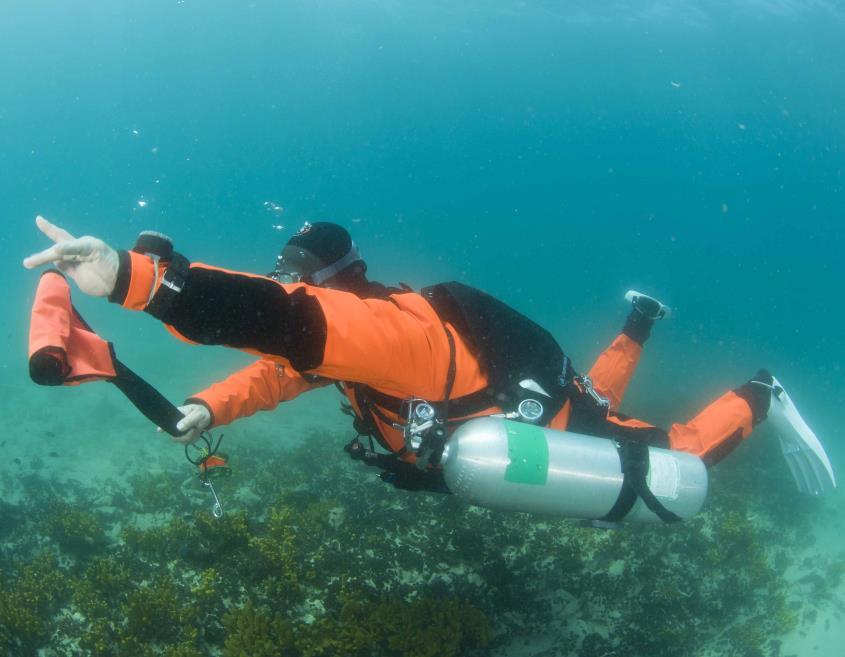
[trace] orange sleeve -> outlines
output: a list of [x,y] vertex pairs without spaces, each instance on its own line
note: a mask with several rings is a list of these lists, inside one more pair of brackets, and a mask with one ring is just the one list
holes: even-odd
[[281,402],[293,399],[303,392],[327,385],[327,382],[310,383],[298,373],[273,361],[262,359],[233,374],[224,380],[214,384],[188,399],[189,403],[201,403],[208,407],[212,414],[212,426],[224,425],[263,410],[272,410]]
[[126,293],[121,303],[124,307],[134,310],[144,310],[152,297],[161,285],[161,278],[165,268],[163,264],[153,260],[148,256],[132,251],[120,253],[121,261],[125,257],[129,261],[123,266],[129,276],[126,285]]
[[[363,382],[394,396],[402,397],[416,395],[432,400],[442,400],[449,366],[449,344],[443,324],[432,308],[422,296],[412,293],[396,295],[388,299],[361,299],[353,294],[320,288],[312,288],[308,292],[317,298],[328,327],[321,365],[313,371],[333,379]],[[459,335],[452,329],[456,349],[457,375],[453,390],[454,397],[476,390],[485,384],[476,361]]]
[[[266,277],[194,263],[187,270],[179,290],[161,284],[145,310],[166,324],[175,336],[197,343],[221,345],[246,351],[301,373],[317,374],[335,380],[361,382],[396,397],[419,396],[435,401],[442,400],[450,362],[450,347],[443,324],[429,303],[419,294],[407,292],[384,298],[361,298],[352,293],[302,284],[280,284]],[[117,289],[129,292],[111,295],[109,299],[130,308],[139,308],[155,285],[155,264],[147,257],[122,258]],[[473,392],[487,384],[478,363],[461,337],[451,330],[455,344],[457,371],[452,394],[456,397]]]

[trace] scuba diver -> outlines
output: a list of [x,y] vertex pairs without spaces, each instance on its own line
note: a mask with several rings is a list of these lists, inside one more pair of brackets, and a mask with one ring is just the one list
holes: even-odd
[[[94,237],[77,238],[39,216],[36,225],[55,245],[23,261],[28,269],[52,262],[84,292],[157,317],[178,338],[195,343],[233,347],[260,356],[255,363],[186,401],[178,425],[179,441],[191,442],[204,430],[277,405],[315,387],[335,384],[345,396],[359,437],[345,447],[351,455],[381,469],[382,478],[400,488],[448,492],[461,481],[445,481],[440,465],[453,434],[492,415],[549,431],[607,438],[619,449],[623,473],[633,482],[623,504],[621,492],[608,520],[623,518],[639,495],[664,522],[680,519],[656,503],[645,482],[659,470],[647,451],[654,447],[692,455],[709,467],[724,458],[768,416],[776,418],[782,449],[800,490],[815,494],[836,485],[832,468],[818,440],[800,416],[780,383],[766,370],[712,402],[689,422],[673,424],[667,431],[617,411],[654,322],[669,313],[666,305],[633,290],[625,296],[633,305],[623,330],[586,374],[579,374],[550,333],[493,297],[458,282],[444,283],[415,292],[406,286],[393,288],[368,280],[366,264],[347,231],[333,223],[305,224],[282,249],[273,272],[264,277],[187,261],[163,235],[147,233],[132,250],[118,252]],[[550,472],[548,446],[538,450],[534,434],[521,443],[511,442],[506,455]],[[535,473],[505,473],[505,478],[532,485]],[[667,498],[678,494],[678,476]],[[508,435],[516,436],[520,430],[507,428]]]
[[[186,417],[176,427],[185,433],[172,439],[183,443],[196,441],[204,432],[258,412],[273,409],[281,402],[289,401],[309,390],[335,384],[347,399],[342,409],[351,416],[358,436],[345,447],[348,454],[383,469],[383,478],[400,488],[413,489],[424,487],[440,490],[444,487],[435,472],[408,466],[416,456],[406,449],[402,432],[395,426],[400,419],[401,398],[393,398],[360,384],[337,382],[323,376],[298,372],[271,359],[263,358],[189,398],[178,408]],[[275,268],[266,276],[282,284],[305,282],[319,287],[350,292],[360,299],[389,299],[391,295],[412,293],[409,287],[391,288],[366,278],[367,266],[349,233],[337,224],[326,222],[307,223],[285,244],[277,258]],[[654,323],[668,314],[669,308],[652,297],[631,290],[625,297],[632,307],[621,333],[601,355],[582,382],[591,382],[593,395],[609,408],[614,417],[639,360],[643,346]],[[454,422],[496,412],[498,405],[489,392],[450,399]],[[376,452],[374,441],[388,453]],[[363,445],[360,438],[367,438],[369,445]],[[522,335],[529,340],[536,336]]]

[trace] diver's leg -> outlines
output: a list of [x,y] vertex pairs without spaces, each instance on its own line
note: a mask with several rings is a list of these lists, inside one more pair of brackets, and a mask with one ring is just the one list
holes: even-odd
[[698,455],[708,467],[719,462],[751,434],[754,427],[768,418],[780,441],[781,448],[799,491],[817,495],[836,486],[835,476],[829,460],[819,440],[797,411],[794,404],[778,380],[765,370],[760,370],[751,380],[715,400],[690,421],[684,424],[674,423],[668,432],[640,420],[612,412],[603,417],[586,398],[577,398],[570,403],[571,411],[560,428],[575,432],[623,440],[637,440],[656,447],[665,447]]
[[671,449],[691,452],[698,455],[709,465],[720,461],[748,436],[756,425],[769,417],[773,429],[777,432],[783,454],[800,491],[815,494],[836,486],[833,471],[828,458],[819,440],[800,415],[778,380],[765,370],[760,370],[751,380],[713,402],[687,424],[674,424],[669,431]]
[[596,390],[609,400],[611,409],[615,410],[619,408],[625,392],[630,381],[633,376],[642,353],[642,345],[623,332],[614,339],[610,346],[601,353],[587,374],[591,379]]
[[[702,458],[708,466],[719,462],[748,437],[755,426],[766,419],[771,396],[765,388],[754,384],[753,379],[737,388],[727,392],[707,406],[689,422],[673,424],[669,431],[670,447],[675,450],[690,452]],[[772,377],[762,369],[755,378],[770,381]]]
[[711,403],[690,421],[684,424],[678,423],[672,425],[669,431],[670,449],[693,453],[701,458],[709,466],[719,462],[741,443],[751,432],[761,416],[765,418],[765,408],[757,407],[757,414],[747,398],[735,390],[726,393]]
[[655,321],[669,315],[669,310],[666,305],[653,298],[632,290],[625,295],[625,299],[631,303],[632,307],[622,331],[598,358],[588,373],[595,388],[609,400],[611,409],[618,409],[624,396],[625,391],[635,371],[641,355],[643,346],[648,337]]

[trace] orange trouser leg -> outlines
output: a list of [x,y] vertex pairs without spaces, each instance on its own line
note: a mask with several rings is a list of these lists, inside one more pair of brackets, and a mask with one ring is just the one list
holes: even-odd
[[708,406],[687,424],[673,424],[669,432],[670,447],[674,450],[690,452],[702,458],[708,466],[719,461],[752,432],[752,412],[749,403],[732,391],[726,393]]
[[617,410],[624,396],[625,391],[635,371],[642,352],[643,347],[625,334],[619,334],[611,345],[600,355],[590,370],[589,375],[595,388],[609,399],[611,410]]

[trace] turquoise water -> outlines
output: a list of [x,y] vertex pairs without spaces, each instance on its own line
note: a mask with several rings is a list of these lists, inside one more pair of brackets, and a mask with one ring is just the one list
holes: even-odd
[[[845,342],[842,338],[845,232],[845,6],[840,2],[783,0],[723,2],[508,2],[205,2],[152,0],[144,3],[36,0],[6,1],[0,14],[0,190],[2,276],[9,294],[0,354],[7,425],[51,407],[86,422],[84,405],[105,394],[111,410],[97,417],[97,431],[119,435],[133,416],[111,392],[35,390],[25,373],[26,315],[37,276],[20,268],[20,259],[45,245],[31,221],[38,212],[76,233],[91,233],[126,249],[143,228],[165,231],[189,258],[245,271],[268,272],[280,246],[304,220],[335,220],[352,230],[375,280],[423,285],[454,278],[493,293],[552,329],[578,366],[584,369],[620,327],[626,312],[621,295],[631,287],[655,293],[674,307],[673,317],[656,328],[624,410],[662,424],[684,419],[711,398],[766,366],[780,378],[826,445],[836,469],[845,464],[841,425]],[[123,359],[177,401],[247,361],[241,356],[177,345],[152,322],[79,297],[84,315],[115,344]],[[773,442],[736,455],[752,469],[759,458],[777,474],[783,470]],[[331,395],[301,406],[300,420],[317,424]]]

